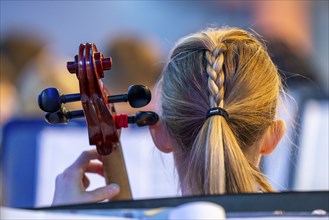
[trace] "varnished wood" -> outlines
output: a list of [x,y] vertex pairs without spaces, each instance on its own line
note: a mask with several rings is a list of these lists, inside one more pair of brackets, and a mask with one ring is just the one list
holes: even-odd
[[132,199],[132,195],[129,182],[127,173],[124,160],[122,148],[120,144],[113,150],[114,151],[110,154],[105,156],[102,156],[104,167],[104,175],[107,184],[114,183],[115,183],[119,184],[120,188],[120,194],[114,198],[112,199],[115,200],[130,200]]
[[119,139],[119,130],[116,129],[112,114],[116,114],[114,105],[107,102],[107,98],[110,94],[108,90],[103,84],[101,80],[104,76],[104,70],[111,68],[111,58],[104,58],[102,53],[98,52],[96,46],[93,44],[86,43],[86,45],[81,44],[79,48],[79,53],[75,62],[68,62],[68,68],[71,73],[75,70],[79,83],[82,106],[87,123],[90,145],[96,145],[98,153],[102,156],[104,167],[104,174],[107,184],[116,183],[120,186],[120,194],[112,200],[128,200],[132,199],[130,187],[122,150]]

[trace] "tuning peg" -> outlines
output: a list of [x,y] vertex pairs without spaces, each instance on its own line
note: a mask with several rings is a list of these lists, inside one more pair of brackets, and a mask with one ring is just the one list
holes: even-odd
[[159,118],[157,114],[153,112],[149,111],[139,111],[134,115],[129,116],[126,114],[119,114],[113,115],[113,119],[115,123],[115,125],[117,129],[126,128],[128,127],[128,124],[137,124],[137,126],[141,127],[155,124],[158,120]]
[[131,124],[136,123],[137,125],[137,126],[141,127],[149,125],[153,125],[159,120],[159,116],[154,112],[150,111],[138,111],[137,113],[136,111],[136,116],[129,116],[128,119],[128,123]]
[[[54,113],[60,110],[62,103],[65,103],[78,101],[81,99],[81,95],[77,93],[78,94],[73,94],[63,95],[55,88],[47,88],[41,92],[38,98],[38,103],[40,108],[45,112]],[[107,98],[109,103],[126,102],[128,101],[131,107],[136,108],[142,107],[146,105],[150,102],[151,98],[151,93],[148,87],[141,85],[133,85],[128,88],[128,93],[119,95],[108,96]]]
[[81,110],[72,111],[68,111],[64,108],[61,108],[59,111],[51,113],[46,113],[45,118],[46,121],[50,124],[66,124],[68,123],[70,119],[83,117],[84,116],[84,112]]
[[[149,111],[139,111],[135,113],[137,114],[136,115],[128,116],[125,114],[114,115],[114,119],[116,126],[117,129],[121,129],[123,127],[127,127],[128,124],[137,124],[137,126],[141,127],[149,125],[153,125],[157,122],[159,118],[157,114],[155,112]],[[84,117],[84,114],[83,110],[67,111],[63,106],[59,111],[51,113],[46,113],[45,118],[46,121],[50,124],[67,124],[71,118],[72,119],[77,118]]]
[[38,97],[38,104],[41,109],[46,112],[53,113],[58,112],[61,108],[61,104],[64,103],[78,101],[80,100],[80,94],[76,94],[62,95],[60,93],[56,88],[47,88],[40,93]]
[[128,88],[128,94],[115,95],[111,96],[108,97],[108,101],[109,103],[126,102],[128,101],[131,107],[135,108],[139,108],[145,106],[150,102],[151,98],[151,93],[148,87],[147,86],[139,85],[133,85]]
[[[95,65],[96,69],[103,79],[104,75],[103,71],[106,70],[110,70],[112,67],[112,58],[110,57],[103,57],[103,54],[99,52],[95,52],[94,55],[95,61]],[[79,63],[78,55],[76,55],[74,61],[71,61],[67,62],[67,70],[72,74],[77,73],[78,69],[78,61]]]

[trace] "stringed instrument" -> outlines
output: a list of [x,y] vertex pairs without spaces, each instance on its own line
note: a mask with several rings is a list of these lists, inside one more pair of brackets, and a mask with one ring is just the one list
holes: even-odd
[[[74,94],[63,95],[55,88],[48,88],[42,91],[38,98],[39,107],[46,112],[45,119],[49,124],[66,124],[72,119],[81,117],[85,117],[87,125],[90,145],[95,145],[98,153],[102,156],[104,171],[104,175],[107,184],[116,183],[120,186],[120,194],[112,200],[128,200],[132,199],[131,191],[119,137],[121,128],[126,128],[130,124],[136,123],[139,126],[154,125],[158,120],[158,115],[153,112],[137,112],[136,115],[130,116],[126,114],[117,114],[113,103],[122,102],[128,102],[134,108],[142,107],[148,104],[151,99],[151,92],[146,86],[140,85],[133,85],[129,87],[127,94],[111,95],[109,91],[101,80],[104,76],[104,71],[112,68],[112,59],[104,57],[102,53],[98,51],[95,44],[86,43],[79,46],[79,53],[75,57],[74,61],[67,62],[67,68],[69,72],[76,75],[79,82],[80,93]],[[68,111],[63,104],[70,102],[81,101],[83,110]]]

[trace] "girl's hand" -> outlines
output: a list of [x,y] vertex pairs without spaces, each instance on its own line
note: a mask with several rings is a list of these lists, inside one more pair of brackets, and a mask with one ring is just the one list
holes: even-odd
[[114,183],[103,187],[98,188],[92,191],[86,191],[87,187],[89,186],[90,182],[85,173],[96,173],[103,176],[103,167],[102,163],[97,162],[93,162],[90,160],[97,159],[101,161],[101,159],[96,150],[90,150],[82,153],[77,160],[62,173],[57,176],[56,180],[56,184],[54,197],[52,205],[62,205],[82,203],[86,203],[99,202],[108,199],[112,198],[118,194],[120,190],[118,185]]

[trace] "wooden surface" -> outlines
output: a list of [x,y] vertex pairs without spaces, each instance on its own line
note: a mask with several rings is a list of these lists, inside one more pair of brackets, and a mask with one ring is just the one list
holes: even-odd
[[100,79],[104,77],[104,70],[110,70],[112,63],[111,58],[104,58],[103,54],[97,50],[95,44],[86,43],[86,45],[80,43],[79,52],[75,59],[75,61],[67,63],[67,67],[70,73],[76,73],[79,83],[82,107],[86,118],[90,145],[95,145],[98,153],[102,156],[104,165],[104,174],[107,184],[116,183],[120,186],[120,193],[112,200],[130,200],[132,197],[122,150],[119,137],[120,131],[116,129],[113,117],[116,113],[114,105],[108,102],[107,97],[111,94]]
[[115,183],[117,183],[120,187],[120,194],[112,199],[113,200],[131,200],[132,196],[128,178],[126,167],[125,165],[123,153],[121,145],[118,145],[113,151],[110,155],[102,156],[104,167],[104,175],[106,180],[106,184]]

